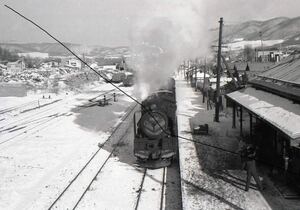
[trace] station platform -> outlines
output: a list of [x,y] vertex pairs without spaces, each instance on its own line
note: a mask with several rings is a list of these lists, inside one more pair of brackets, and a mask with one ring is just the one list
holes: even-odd
[[[245,192],[246,176],[246,171],[242,170],[240,156],[236,154],[239,148],[239,142],[238,138],[239,134],[238,129],[232,129],[230,113],[223,110],[220,115],[220,123],[214,122],[214,109],[207,110],[207,104],[202,102],[202,94],[196,91],[183,79],[183,75],[179,75],[176,79],[177,112],[178,122],[178,135],[183,138],[178,138],[179,146],[179,158],[181,182],[182,200],[182,205],[184,210],[201,209],[271,209],[279,206],[270,195],[270,191],[263,192],[259,192],[253,179],[249,191]],[[209,130],[208,135],[193,135],[193,128],[204,124],[208,124]],[[233,151],[233,153],[223,151],[225,150]],[[223,148],[223,150],[215,149],[217,148]]]

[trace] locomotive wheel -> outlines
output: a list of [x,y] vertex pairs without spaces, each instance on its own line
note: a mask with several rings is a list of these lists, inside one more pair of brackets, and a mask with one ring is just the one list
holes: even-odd
[[142,131],[145,135],[151,139],[157,139],[161,137],[167,129],[168,125],[168,120],[167,115],[161,112],[155,111],[156,112],[146,113],[141,117],[140,123],[140,127]]

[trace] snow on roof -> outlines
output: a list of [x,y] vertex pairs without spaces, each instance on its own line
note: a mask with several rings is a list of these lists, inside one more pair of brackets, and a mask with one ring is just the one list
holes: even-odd
[[233,92],[226,95],[230,98],[240,104],[247,109],[256,114],[263,119],[267,121],[279,129],[293,139],[300,138],[300,105],[294,103],[290,100],[281,97],[264,91],[254,89],[249,87],[245,89]]
[[281,80],[287,82],[295,83],[300,84],[300,55],[298,54],[299,55],[294,55],[287,58],[274,67],[267,71],[262,74],[261,76],[269,78]]
[[245,71],[248,64],[250,71],[258,72],[262,72],[266,71],[272,66],[274,66],[274,63],[272,62],[234,62],[232,63],[228,63],[229,68],[232,70],[234,69],[234,65],[236,67],[238,71]]
[[13,62],[8,62],[7,65],[17,64],[22,62],[22,60],[18,60]]
[[[196,74],[197,78],[204,78],[204,72],[197,72]],[[205,75],[206,78],[209,78],[210,76],[207,72]]]
[[[233,79],[229,77],[222,77],[224,76],[220,77],[220,81],[221,83],[224,82],[224,83],[229,82]],[[215,83],[217,82],[217,78],[215,77],[211,78],[210,77],[210,82]]]
[[131,72],[126,71],[124,72],[126,76],[133,75],[133,73]]

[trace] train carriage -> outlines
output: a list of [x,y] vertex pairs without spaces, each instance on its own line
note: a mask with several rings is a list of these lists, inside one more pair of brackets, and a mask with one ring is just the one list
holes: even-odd
[[111,82],[115,83],[119,83],[123,82],[123,81],[126,76],[124,72],[114,72],[112,75]]
[[123,81],[123,85],[126,87],[133,86],[134,84],[134,75],[132,73],[128,72],[126,72],[125,75],[125,77]]

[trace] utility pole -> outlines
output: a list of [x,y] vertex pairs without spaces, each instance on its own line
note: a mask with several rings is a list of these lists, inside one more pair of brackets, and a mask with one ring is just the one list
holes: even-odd
[[84,65],[85,59],[85,55],[86,54],[82,53],[82,59],[84,62],[82,62],[81,63],[81,70],[84,70],[85,66],[85,63]]
[[216,96],[215,101],[216,99],[215,110],[215,122],[219,122],[219,118],[220,100],[220,83],[221,65],[221,57],[222,39],[222,31],[223,23],[223,19],[221,16],[219,23],[220,23],[219,30],[219,39],[218,48],[217,65],[217,77],[216,92]]
[[262,55],[262,63],[264,60],[264,54],[263,43],[262,36],[262,32],[260,31],[259,33],[261,41],[261,45]]
[[183,73],[184,73],[183,77],[186,78],[186,61],[184,59],[183,69]]
[[205,98],[206,90],[205,86],[206,88],[206,57],[205,57],[204,72],[203,83],[202,94],[203,96],[202,103],[205,103]]

